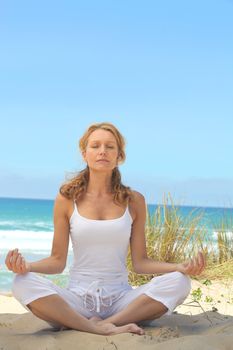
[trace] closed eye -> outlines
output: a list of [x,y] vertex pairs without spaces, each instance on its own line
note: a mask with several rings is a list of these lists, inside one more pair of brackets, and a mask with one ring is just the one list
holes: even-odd
[[[93,148],[97,148],[100,146],[98,145],[92,145],[89,147]],[[114,149],[116,147],[108,145],[106,147],[110,149]]]

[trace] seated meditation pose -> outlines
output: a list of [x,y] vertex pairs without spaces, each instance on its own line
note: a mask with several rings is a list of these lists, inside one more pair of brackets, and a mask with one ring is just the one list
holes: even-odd
[[[132,333],[143,335],[144,331],[140,322],[171,314],[175,308],[183,302],[190,292],[190,275],[199,275],[205,267],[205,260],[202,253],[183,263],[172,263],[155,261],[147,256],[145,232],[146,214],[146,203],[142,194],[122,184],[118,166],[125,161],[125,140],[117,128],[110,123],[104,122],[91,125],[80,139],[79,144],[82,157],[87,167],[61,186],[54,205],[54,234],[50,257],[29,263],[18,249],[9,250],[5,260],[7,268],[15,273],[12,287],[13,295],[25,308],[57,329],[71,329],[105,335],[121,333]],[[69,271],[69,282],[66,288],[59,286],[39,274],[60,274],[65,269],[68,251],[69,238],[71,238],[73,253],[73,263]],[[126,260],[129,246],[134,271],[139,274],[159,274],[146,283],[135,288],[129,284]]]

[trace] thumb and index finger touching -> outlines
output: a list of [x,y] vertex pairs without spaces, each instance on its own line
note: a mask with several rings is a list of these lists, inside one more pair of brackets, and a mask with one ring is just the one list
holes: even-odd
[[20,253],[18,248],[17,248],[13,250],[11,250],[9,251],[6,257],[5,262],[6,265],[8,269],[12,271],[14,267],[14,266],[16,263],[18,257],[21,256],[21,253]]

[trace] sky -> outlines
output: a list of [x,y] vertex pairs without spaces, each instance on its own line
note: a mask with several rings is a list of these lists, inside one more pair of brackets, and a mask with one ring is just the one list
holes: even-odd
[[120,167],[123,183],[144,194],[147,203],[161,203],[170,192],[174,202],[185,205],[210,206],[233,206],[233,164],[232,160],[233,136],[233,1],[227,0],[166,0],[162,1],[152,0],[139,1],[135,0],[31,1],[1,0],[0,5],[0,155],[0,197],[45,198],[54,199],[64,180],[84,167],[78,149],[78,141],[89,125],[96,122],[108,121],[117,126],[126,139],[126,163]]

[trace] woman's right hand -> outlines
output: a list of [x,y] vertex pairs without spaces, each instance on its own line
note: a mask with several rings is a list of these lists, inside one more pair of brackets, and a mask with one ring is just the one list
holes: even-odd
[[26,262],[26,261],[17,248],[13,250],[11,250],[9,251],[6,257],[5,262],[6,265],[9,270],[15,273],[20,274],[24,274],[28,272],[30,272],[30,263]]

